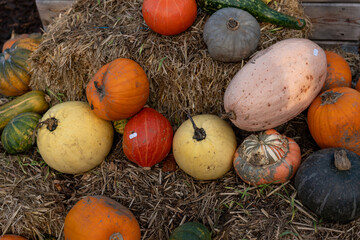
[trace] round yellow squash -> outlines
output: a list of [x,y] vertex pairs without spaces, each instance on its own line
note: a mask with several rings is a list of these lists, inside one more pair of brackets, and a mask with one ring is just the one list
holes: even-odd
[[179,166],[184,172],[197,179],[202,180],[213,180],[221,177],[231,169],[233,157],[237,146],[236,138],[233,130],[228,123],[217,116],[209,114],[201,114],[193,117],[186,121],[179,127],[174,136],[173,143],[173,154],[176,161]]
[[68,101],[53,106],[44,114],[41,120],[40,127],[37,132],[37,145],[40,153],[44,161],[51,167],[62,173],[76,174],[88,171],[100,164],[107,156],[111,148],[113,141],[114,131],[111,122],[101,119],[95,115],[87,103],[78,101]]

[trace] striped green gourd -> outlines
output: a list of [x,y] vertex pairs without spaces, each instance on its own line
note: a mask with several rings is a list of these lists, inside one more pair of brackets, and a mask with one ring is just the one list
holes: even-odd
[[306,23],[304,19],[301,19],[281,13],[271,8],[267,5],[261,0],[198,0],[197,3],[200,8],[207,12],[212,13],[222,8],[232,7],[233,8],[239,8],[248,12],[254,16],[258,21],[262,22],[266,22],[274,24],[278,26],[294,29],[298,29],[299,30],[305,27]]
[[33,143],[32,138],[33,133],[41,117],[41,115],[37,113],[31,112],[26,112],[18,115],[14,118],[7,124],[3,130],[1,137],[1,141],[5,151],[11,154],[16,154],[24,152],[28,150],[32,147]]
[[211,235],[207,228],[202,224],[198,222],[187,222],[177,227],[172,233],[169,239],[170,240],[211,240]]

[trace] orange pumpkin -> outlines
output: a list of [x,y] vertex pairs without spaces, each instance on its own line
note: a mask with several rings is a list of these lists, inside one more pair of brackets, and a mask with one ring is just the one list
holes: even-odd
[[2,49],[2,53],[5,49],[11,48],[12,45],[17,41],[21,39],[27,38],[30,35],[28,34],[21,34],[17,35],[13,32],[10,39],[4,42]]
[[280,134],[275,129],[269,129],[257,135],[253,134],[247,137],[238,148],[235,153],[233,162],[234,168],[239,177],[245,182],[253,185],[257,185],[273,183],[283,183],[292,178],[295,174],[301,162],[301,154],[299,145],[292,139]]
[[317,96],[311,104],[308,110],[308,125],[311,135],[320,148],[343,147],[360,155],[360,93],[354,89],[345,87],[336,88],[330,89]]
[[355,86],[355,89],[359,91],[360,93],[360,76]]
[[0,240],[27,240],[26,238],[16,235],[7,234],[7,235],[0,236]]
[[13,44],[11,48],[5,49],[3,53],[0,53],[0,94],[8,96],[17,96],[21,95],[30,90],[29,83],[31,75],[30,74],[30,66],[27,60],[32,52],[36,49],[41,42],[41,34],[35,34],[30,37],[18,40]]
[[68,213],[65,219],[64,228],[64,232],[65,240],[88,240],[93,239],[100,240],[117,240],[121,239],[126,240],[140,240],[141,234],[139,225],[135,217],[130,210],[114,200],[104,196],[88,196],[77,202]]
[[321,89],[321,93],[329,89],[336,87],[351,87],[352,79],[352,75],[350,67],[346,60],[340,55],[334,52],[330,51],[325,51],[327,62],[327,75],[323,88]]
[[142,7],[142,12],[145,22],[153,31],[163,35],[175,35],[185,31],[187,29],[192,25],[196,18],[197,12],[197,5],[195,0],[144,0]]
[[149,96],[149,82],[145,72],[140,65],[131,59],[119,58],[101,67],[87,85],[86,92],[87,99],[94,113],[99,117],[106,120],[116,121],[121,119],[130,118],[143,108]]

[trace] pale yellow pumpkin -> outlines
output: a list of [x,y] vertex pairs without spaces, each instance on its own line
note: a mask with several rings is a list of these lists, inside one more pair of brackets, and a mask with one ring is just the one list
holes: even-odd
[[173,144],[173,155],[178,165],[183,171],[196,179],[203,180],[213,180],[221,177],[229,171],[232,167],[232,161],[236,148],[237,144],[234,132],[230,125],[225,121],[215,115],[207,114],[193,116],[193,124],[191,119],[184,121],[174,135]]
[[44,161],[51,167],[60,172],[72,174],[83,173],[92,169],[104,161],[110,150],[113,142],[114,131],[111,122],[102,119],[96,116],[87,103],[78,101],[70,101],[58,104],[50,108],[43,116],[41,120],[41,126],[37,132],[37,144],[40,153]]

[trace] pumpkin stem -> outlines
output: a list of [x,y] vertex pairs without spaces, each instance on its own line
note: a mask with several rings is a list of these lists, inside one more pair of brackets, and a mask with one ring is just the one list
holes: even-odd
[[236,20],[232,18],[229,18],[228,22],[227,23],[227,27],[228,29],[233,31],[237,30],[240,26],[239,22]]
[[34,145],[37,134],[37,130],[43,126],[45,124],[47,125],[47,129],[52,132],[53,131],[57,128],[58,124],[58,120],[55,118],[49,118],[45,120],[38,123],[34,129],[32,136],[32,142]]
[[320,95],[321,99],[321,105],[332,104],[336,103],[337,101],[344,93],[336,92],[332,91],[327,91],[323,93]]
[[236,120],[236,116],[234,112],[232,111],[228,112],[225,112],[227,113],[221,115],[221,119],[227,119]]
[[94,85],[97,92],[100,96],[100,102],[105,96],[105,89],[104,85],[99,86],[98,83],[98,81],[94,81]]
[[193,126],[194,130],[194,131],[193,139],[197,139],[195,140],[200,141],[206,138],[206,133],[204,129],[202,128],[198,128],[192,118],[188,113],[187,115],[191,122]]
[[334,156],[335,159],[334,162],[335,165],[338,170],[343,171],[349,170],[351,167],[351,163],[347,156],[346,151],[343,149],[337,151],[335,151]]
[[110,240],[124,240],[124,239],[121,233],[115,233],[111,235],[109,239]]

